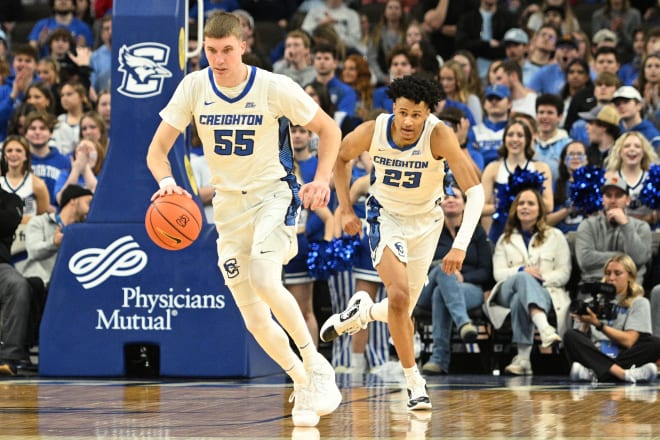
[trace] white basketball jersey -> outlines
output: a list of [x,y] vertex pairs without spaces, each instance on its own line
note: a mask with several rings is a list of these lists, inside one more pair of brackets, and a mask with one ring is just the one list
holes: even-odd
[[27,173],[24,178],[18,186],[14,188],[4,175],[0,180],[0,188],[10,193],[14,193],[22,199],[23,203],[23,215],[33,216],[37,215],[37,205],[33,187],[32,173]]
[[407,216],[430,211],[443,196],[444,192],[443,184],[445,172],[445,160],[433,158],[430,140],[433,129],[436,123],[440,122],[435,116],[430,115],[426,122],[419,138],[415,143],[405,147],[399,147],[393,143],[391,132],[394,115],[388,114],[381,114],[376,119],[374,132],[370,146],[369,151],[373,163],[375,176],[371,187],[370,192],[383,207],[390,212]]
[[295,179],[292,174],[293,154],[289,139],[289,119],[293,125],[306,125],[313,119],[319,107],[297,84],[287,77],[262,70],[248,65],[248,80],[234,88],[221,88],[217,86],[210,68],[188,74],[179,85],[167,106],[160,113],[162,119],[182,132],[192,119],[195,123],[211,173],[211,183],[217,191],[252,191],[258,188],[272,188],[274,181]]

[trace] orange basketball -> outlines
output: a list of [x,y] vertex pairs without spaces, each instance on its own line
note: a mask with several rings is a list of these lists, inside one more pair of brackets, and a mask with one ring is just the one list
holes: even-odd
[[163,249],[172,250],[180,250],[189,246],[198,237],[202,227],[202,214],[196,202],[185,195],[172,194],[160,197],[153,201],[146,212],[145,225],[148,234],[152,241]]

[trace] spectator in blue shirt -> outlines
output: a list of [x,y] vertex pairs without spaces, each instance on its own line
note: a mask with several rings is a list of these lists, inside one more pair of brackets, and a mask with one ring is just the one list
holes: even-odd
[[37,54],[34,48],[26,44],[15,47],[12,65],[13,72],[4,80],[4,84],[0,85],[0,141],[4,140],[7,134],[8,123],[15,108],[17,108],[24,99],[31,82],[35,79]]
[[557,179],[558,173],[558,166],[562,150],[571,140],[566,131],[558,127],[563,113],[564,104],[562,100],[558,95],[552,94],[543,94],[537,97],[536,106],[536,112],[538,124],[538,133],[534,140],[535,159],[546,163],[550,168],[553,181]]
[[335,74],[338,66],[339,60],[335,48],[329,45],[322,44],[315,47],[313,59],[313,65],[316,71],[316,81],[326,85],[332,101],[335,104],[336,112],[341,112],[347,116],[354,116],[357,102],[357,94],[354,89],[337,78]]
[[52,145],[50,140],[54,126],[56,122],[55,117],[45,112],[36,111],[27,115],[25,122],[26,132],[25,136],[30,144],[30,148],[33,171],[35,175],[43,179],[48,189],[52,211],[56,211],[57,202],[55,190],[55,185],[61,173],[65,171],[69,170],[71,163],[70,159],[63,155]]
[[53,15],[38,21],[32,29],[28,37],[29,43],[40,51],[40,57],[48,56],[49,50],[46,44],[49,34],[54,30],[61,27],[65,28],[73,34],[77,46],[86,47],[92,47],[94,42],[93,34],[89,26],[81,20],[75,17],[74,0],[53,0],[52,5]]
[[[419,66],[419,57],[411,52],[406,46],[400,45],[392,49],[388,54],[389,76],[389,81],[413,74]],[[373,95],[372,108],[376,109],[381,108],[388,112],[392,112],[393,101],[387,95],[388,86],[383,86],[375,89]]]
[[557,41],[556,46],[555,61],[538,69],[527,86],[539,94],[548,93],[559,95],[566,81],[566,70],[569,62],[578,57],[578,43],[569,35],[567,35]]
[[96,92],[110,89],[111,69],[112,48],[111,44],[112,32],[112,15],[105,15],[100,21],[100,37],[103,44],[92,53],[90,61],[90,66],[92,71],[90,79],[91,85]]
[[656,127],[649,121],[642,118],[641,113],[643,106],[643,100],[638,90],[631,86],[622,86],[614,93],[612,101],[616,108],[621,118],[621,127],[622,133],[630,131],[637,131],[643,134],[656,150],[660,145],[660,133]]

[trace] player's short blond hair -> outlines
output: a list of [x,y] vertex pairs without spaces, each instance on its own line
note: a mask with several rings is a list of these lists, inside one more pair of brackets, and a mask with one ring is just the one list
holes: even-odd
[[213,38],[223,38],[232,35],[236,37],[239,41],[243,41],[243,31],[241,21],[237,15],[223,11],[215,11],[208,16],[204,29],[204,37]]

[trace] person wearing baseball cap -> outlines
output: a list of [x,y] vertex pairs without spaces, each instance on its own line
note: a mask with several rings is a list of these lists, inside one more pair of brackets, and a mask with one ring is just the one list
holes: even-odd
[[638,274],[637,281],[641,284],[652,254],[651,250],[652,236],[649,224],[644,221],[628,215],[626,209],[630,202],[627,183],[619,175],[609,175],[600,188],[602,196],[602,210],[598,213],[587,218],[581,222],[577,230],[575,246],[575,255],[581,271],[581,282],[598,282],[602,277],[602,272],[605,262],[615,253],[622,252],[629,255],[635,262],[638,268]]
[[91,191],[78,185],[72,184],[64,188],[60,201],[60,210],[58,214],[46,213],[32,217],[26,227],[26,248],[28,255],[23,271],[24,277],[38,277],[48,286],[54,266],[58,251],[65,233],[68,233],[66,227],[71,224],[85,222],[87,217],[93,195]]
[[510,28],[505,34],[502,42],[505,48],[506,60],[518,63],[521,68],[524,66],[527,56],[529,40],[528,34],[523,30],[519,28]]
[[616,90],[613,96],[612,101],[620,115],[622,132],[637,131],[643,134],[651,143],[655,149],[660,148],[660,133],[653,123],[647,120],[642,118],[643,100],[639,91],[634,86],[622,86]]
[[504,44],[510,43],[526,45],[529,43],[529,38],[526,32],[519,28],[510,28],[504,35],[503,40],[502,40]]
[[511,96],[509,88],[500,84],[491,84],[486,90],[483,106],[485,115],[482,122],[470,128],[477,150],[482,154],[484,166],[493,161],[498,159],[499,155],[498,151],[502,145],[504,130],[508,122],[511,108]]
[[[591,17],[591,26],[594,36],[598,33],[597,30],[610,29],[614,30],[618,40],[618,48],[624,52],[632,53],[634,30],[647,26],[642,20],[640,10],[636,7],[631,7],[631,3],[636,3],[628,1],[612,1],[602,2],[603,6],[595,10]],[[658,1],[654,1],[649,3],[654,5]]]
[[614,106],[610,104],[608,105],[599,105],[593,108],[588,112],[582,112],[578,113],[579,117],[586,121],[586,129],[590,145],[587,152],[587,159],[589,164],[595,166],[602,167],[606,158],[620,133],[620,117]]
[[592,48],[598,48],[607,46],[616,48],[618,42],[618,38],[616,34],[609,29],[601,29],[595,33],[592,38]]

